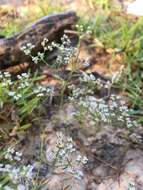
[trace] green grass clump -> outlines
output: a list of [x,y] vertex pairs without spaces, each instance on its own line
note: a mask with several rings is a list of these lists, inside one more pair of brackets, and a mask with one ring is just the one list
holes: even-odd
[[113,56],[119,52],[122,56],[122,63],[124,66],[124,74],[122,79],[117,87],[123,92],[127,92],[127,96],[130,101],[132,107],[136,109],[137,116],[141,122],[143,122],[142,118],[143,106],[143,79],[142,75],[143,63],[143,33],[142,29],[143,25],[143,17],[137,19],[133,18],[128,18],[127,15],[120,16],[119,12],[111,13],[104,11],[104,14],[100,13],[93,16],[85,19],[82,18],[79,22],[86,28],[87,26],[91,26],[93,37],[97,38],[104,46],[105,49],[111,48],[114,52]]
[[[21,73],[23,74],[17,76],[17,80],[11,80],[11,76],[10,73],[6,72],[1,72],[0,75],[0,118],[4,121],[2,122],[7,122],[12,126],[19,131],[20,130],[24,130],[30,127],[31,127],[32,120],[35,120],[35,118],[39,117],[40,113],[38,111],[39,107],[42,102],[43,96],[47,95],[50,93],[50,89],[42,86],[36,82],[42,78],[35,75],[33,77],[28,74],[24,73]],[[31,124],[28,120],[29,116],[31,119]]]

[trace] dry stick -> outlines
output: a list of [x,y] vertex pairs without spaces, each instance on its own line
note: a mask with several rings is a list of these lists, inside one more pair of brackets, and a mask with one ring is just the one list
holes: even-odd
[[[102,163],[106,166],[111,168],[112,169],[116,171],[120,171],[119,170],[117,167],[113,166],[110,164],[106,162],[100,158],[94,155],[95,157],[94,158],[98,161]],[[126,174],[133,177],[133,178],[137,177],[135,175],[129,172],[125,171]]]
[[118,168],[114,166],[113,166],[110,164],[106,162],[100,158],[94,155],[94,158],[98,161],[102,163],[106,166],[112,168],[114,170],[118,171]]

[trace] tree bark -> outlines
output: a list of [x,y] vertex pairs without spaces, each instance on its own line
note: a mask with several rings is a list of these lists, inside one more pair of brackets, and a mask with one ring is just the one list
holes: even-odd
[[75,13],[76,12],[65,12],[67,13],[62,13],[43,17],[32,25],[14,36],[8,38],[4,38],[0,39],[0,70],[2,70],[14,65],[17,65],[22,63],[29,62],[32,60],[22,52],[20,48],[28,43],[35,45],[34,51],[35,53],[41,50],[42,49],[41,44],[44,38],[48,38],[50,42],[51,41],[55,40],[54,41],[58,40],[62,36],[65,29],[70,29],[73,24],[77,21],[77,17]]

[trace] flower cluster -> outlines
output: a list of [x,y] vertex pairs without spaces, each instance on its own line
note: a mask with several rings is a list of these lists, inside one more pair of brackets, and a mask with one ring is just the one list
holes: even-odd
[[31,46],[28,42],[27,46],[22,47],[21,50],[24,51],[25,54],[30,56],[35,64],[42,62],[48,65],[49,66],[45,58],[48,51],[53,51],[55,49],[57,51],[57,55],[55,67],[56,66],[60,67],[58,66],[64,65],[71,64],[72,61],[73,63],[73,59],[76,59],[78,54],[78,49],[76,47],[72,47],[71,44],[71,42],[68,36],[64,34],[62,38],[61,36],[61,44],[54,42],[53,41],[50,45],[49,42],[49,41],[46,37],[41,43],[41,44],[43,48],[43,52],[38,52],[36,56],[33,56],[31,51],[34,47],[31,43]]
[[46,95],[51,96],[55,95],[54,94],[54,89],[52,88],[47,87],[39,85],[37,87],[33,89],[33,93],[38,97],[42,97]]
[[110,99],[107,103],[106,101],[102,99],[98,99],[93,96],[87,96],[84,98],[80,98],[80,100],[78,104],[79,106],[79,110],[76,116],[78,116],[78,118],[81,118],[81,116],[86,114],[87,117],[93,125],[96,126],[98,122],[98,124],[99,124],[103,123],[113,125],[111,126],[125,127],[130,128],[137,125],[137,123],[133,120],[130,117],[129,111],[130,111],[125,104],[125,100],[124,102],[121,97],[114,95],[113,94],[110,98]]
[[2,77],[9,78],[11,77],[11,74],[8,72],[7,71],[5,72],[0,71],[0,79],[4,78]]
[[112,85],[110,81],[109,80],[105,81],[104,81],[99,78],[97,78],[91,73],[88,74],[84,72],[82,72],[82,76],[80,77],[80,81],[84,83],[87,87],[94,89],[99,89],[99,90],[103,88],[107,88],[107,89],[111,88],[111,84]]
[[83,88],[77,87],[75,85],[71,85],[67,87],[71,90],[72,90],[72,94],[73,95],[69,96],[69,100],[74,101],[79,98],[79,97],[84,95],[85,93],[88,94],[93,94],[93,91],[90,89],[86,89],[84,86]]
[[125,127],[130,128],[137,125],[137,122],[132,119],[131,118],[130,113],[132,110],[127,107],[125,102],[122,97],[112,94],[107,102],[106,100],[105,102],[104,98],[97,99],[94,95],[97,88],[97,90],[106,89],[110,92],[111,89],[113,84],[116,80],[113,80],[109,81],[109,80],[105,81],[98,78],[96,80],[96,77],[92,74],[82,72],[82,74],[79,78],[80,82],[80,84],[77,88],[75,85],[70,85],[69,87],[71,90],[71,96],[69,97],[70,101],[75,102],[73,103],[77,102],[76,107],[77,105],[77,113],[75,113],[75,116],[82,121],[85,115],[88,120],[92,125],[96,126],[100,124],[109,124],[114,126]]
[[12,82],[10,73],[6,72],[0,73],[1,78],[0,85],[2,89],[2,93],[0,99],[0,104],[2,109],[4,102],[9,101],[7,100],[16,101],[22,101],[20,100],[30,96],[32,97],[33,95],[40,98],[41,97],[42,97],[45,95],[53,95],[53,89],[49,88],[50,87],[45,87],[34,83],[34,79],[30,77],[30,75],[26,73],[22,73],[21,75],[17,75],[17,80],[13,81]]
[[11,96],[14,100],[18,101],[21,97],[22,99],[22,95],[21,94],[17,94],[17,93],[13,91],[9,91],[8,94],[10,98]]
[[93,95],[97,89],[98,90],[105,89],[110,90],[110,89],[112,85],[110,81],[109,80],[105,81],[104,81],[99,78],[95,79],[97,78],[92,74],[88,74],[84,72],[82,72],[80,77],[79,78],[80,83],[79,87],[78,87],[74,85],[73,84],[68,86],[69,90],[70,89],[72,93],[70,97],[68,98],[71,100],[75,100],[82,96],[91,95]]
[[[5,163],[0,163],[0,176],[3,176],[0,182],[0,187],[4,189],[5,190],[16,190],[14,189],[21,190],[30,190],[32,187],[32,180],[33,180],[35,175],[34,170],[34,166],[32,165],[25,165],[21,164],[22,158],[22,152],[16,151],[17,150],[13,147],[9,147],[4,154]],[[2,179],[4,178],[5,176],[8,180],[6,186]]]
[[[52,41],[51,45],[47,46],[47,50],[51,51],[55,50],[53,49],[56,48],[58,53],[57,59],[56,60],[56,64],[58,67],[62,65],[67,65],[71,63],[76,56],[77,58],[78,53],[78,49],[76,47],[72,47],[71,44],[71,42],[68,36],[64,34],[62,38],[61,36],[61,44],[53,42]],[[43,48],[45,48],[44,46]]]
[[35,75],[34,77],[30,76],[30,74],[24,73],[17,75],[17,79],[16,80],[12,80],[9,73],[3,73],[2,71],[3,78],[1,78],[0,83],[0,111],[3,117],[5,118],[5,113],[7,109],[11,110],[9,115],[7,117],[11,116],[12,120],[12,126],[16,126],[18,127],[25,125],[25,122],[23,122],[24,119],[28,117],[33,113],[33,117],[36,113],[35,111],[36,109],[37,111],[45,97],[50,99],[48,100],[51,101],[53,96],[55,92],[53,87],[46,86],[46,87],[42,85],[37,82],[38,78],[39,77]]
[[18,166],[17,167],[9,164],[0,164],[0,172],[5,173],[7,173],[10,178],[13,182],[14,183],[22,182],[20,181],[24,178],[28,178],[26,179],[31,180],[33,178],[33,174],[32,170],[34,169],[34,166],[30,165],[24,166],[26,165],[20,166],[22,167]]
[[57,132],[57,137],[56,146],[52,151],[48,152],[47,158],[48,162],[52,163],[53,166],[57,169],[57,168],[61,168],[63,172],[66,172],[72,174],[75,178],[80,179],[83,177],[82,165],[83,165],[87,164],[88,160],[89,159],[85,156],[80,155],[76,149],[75,143],[73,141],[71,137],[65,137],[62,132]]
[[8,72],[4,72],[0,71],[0,82],[2,87],[5,87],[9,85],[12,85],[13,83],[11,80],[11,74]]
[[9,147],[5,153],[4,158],[11,161],[15,160],[16,161],[20,161],[22,156],[22,152],[15,151],[14,147]]
[[30,43],[25,44],[27,45],[21,47],[21,49],[25,54],[26,55],[31,55],[31,52],[34,47],[35,49],[35,46]]
[[85,30],[83,26],[84,25],[78,25],[77,23],[76,28],[80,35],[84,34],[82,35],[91,34],[92,34],[92,31],[90,26],[88,26]]

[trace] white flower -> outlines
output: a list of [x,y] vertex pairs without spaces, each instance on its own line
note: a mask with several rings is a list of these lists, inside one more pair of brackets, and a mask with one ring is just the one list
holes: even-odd
[[39,60],[39,57],[38,56],[34,57],[32,55],[32,61],[36,64],[38,64]]
[[23,97],[22,96],[21,94],[18,94],[13,97],[14,99],[14,100],[18,101],[16,100],[18,100]]
[[87,164],[88,160],[89,159],[85,156],[83,156],[82,161],[83,164]]
[[24,185],[20,184],[17,186],[17,190],[26,190],[26,187]]
[[29,78],[29,74],[27,73],[23,73],[22,72],[21,77],[28,78]]
[[9,92],[8,93],[9,96],[14,96],[15,94],[16,93],[11,91]]
[[14,158],[15,160],[20,161],[21,159],[22,158],[18,156],[14,156]]
[[10,147],[7,149],[7,153],[8,152],[13,154],[15,151],[14,147]]
[[48,46],[47,48],[50,52],[51,50],[52,52],[53,48],[52,46]]
[[11,74],[7,72],[4,72],[4,76],[7,78],[11,77]]
[[27,48],[31,49],[30,50],[34,48],[35,46],[30,43],[27,43]]
[[73,143],[73,141],[72,137],[68,137],[67,140],[69,143]]
[[45,47],[49,40],[46,38],[45,37],[41,43],[42,46]]
[[80,155],[78,155],[76,160],[79,162],[82,160],[82,156]]
[[43,97],[45,95],[43,93],[39,93],[38,95],[37,93],[37,97]]
[[22,152],[16,152],[16,155],[20,157],[22,156]]
[[22,79],[22,76],[21,75],[17,75],[18,80],[19,79]]
[[87,164],[88,160],[89,159],[85,156],[82,157],[81,155],[78,155],[76,161],[81,162],[84,164]]
[[60,150],[59,154],[60,156],[64,156],[66,153],[66,151],[64,150]]
[[72,143],[68,143],[66,147],[68,150],[72,149],[74,145]]

